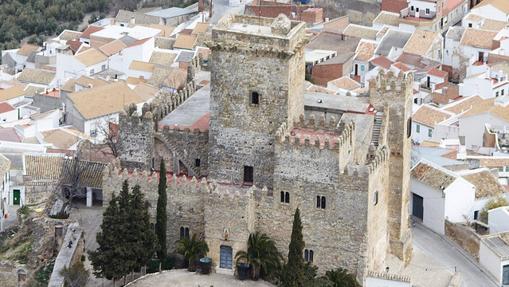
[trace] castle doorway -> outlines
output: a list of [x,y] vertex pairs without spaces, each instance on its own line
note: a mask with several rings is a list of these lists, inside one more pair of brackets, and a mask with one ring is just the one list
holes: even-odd
[[227,269],[232,269],[232,247],[223,245],[221,245],[220,248],[220,268]]

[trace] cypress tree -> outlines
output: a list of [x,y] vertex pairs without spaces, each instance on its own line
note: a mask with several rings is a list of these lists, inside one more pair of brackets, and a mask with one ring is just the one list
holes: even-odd
[[305,246],[302,233],[302,224],[300,216],[300,212],[299,208],[297,208],[294,215],[293,225],[292,229],[291,240],[289,246],[288,261],[283,271],[283,275],[281,279],[282,286],[287,287],[300,287],[304,285],[305,277],[305,265],[303,257],[303,250]]
[[125,264],[123,258],[123,252],[121,246],[122,227],[123,227],[120,216],[119,200],[114,193],[110,201],[109,205],[104,212],[101,227],[101,231],[97,233],[96,240],[99,246],[97,250],[89,253],[89,256],[96,276],[110,280],[117,280],[129,273],[129,269]]
[[128,271],[128,273],[136,269],[137,264],[136,261],[136,247],[137,243],[136,240],[138,236],[132,222],[134,215],[132,214],[136,211],[131,207],[132,203],[131,194],[129,194],[129,186],[126,179],[123,183],[122,189],[118,198],[119,210],[119,226],[121,226],[121,230],[119,230],[118,235],[119,238],[118,243],[119,244],[118,248],[121,252],[121,257]]
[[167,186],[166,169],[164,159],[161,159],[160,168],[160,174],[158,188],[158,192],[157,211],[155,229],[158,241],[158,248],[157,255],[160,260],[164,260],[166,256],[166,243],[167,213],[167,195],[166,190]]
[[153,254],[156,250],[156,237],[150,225],[150,216],[148,212],[148,204],[144,199],[144,197],[140,190],[139,184],[132,189],[132,193],[130,197],[130,204],[129,204],[131,211],[129,220],[130,226],[130,233],[131,235],[129,245],[132,249],[132,255],[131,262],[133,262],[132,271],[138,271],[143,266],[147,265],[148,261],[151,259]]

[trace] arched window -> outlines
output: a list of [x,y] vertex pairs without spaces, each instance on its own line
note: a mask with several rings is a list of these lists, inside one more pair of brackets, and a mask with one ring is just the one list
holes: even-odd
[[186,227],[181,226],[180,229],[180,238],[181,240],[186,238],[188,239],[190,238],[189,233],[189,229],[190,228]]

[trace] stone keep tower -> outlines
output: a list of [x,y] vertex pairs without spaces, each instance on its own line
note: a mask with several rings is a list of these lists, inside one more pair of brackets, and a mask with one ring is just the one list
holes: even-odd
[[211,97],[210,102],[211,114],[209,134],[209,178],[221,182],[272,187],[273,183],[275,134],[278,127],[285,121],[290,126],[304,112],[303,97],[303,89],[305,65],[303,47],[307,41],[304,23],[291,21],[283,14],[275,19],[245,16],[233,16],[224,18],[212,32],[212,41],[208,44],[212,51],[211,62]]
[[387,114],[389,120],[388,125],[387,144],[390,150],[389,173],[389,191],[388,195],[389,203],[388,225],[390,240],[390,252],[406,263],[411,259],[412,250],[411,237],[411,232],[409,224],[410,170],[411,166],[411,131],[412,89],[413,75],[400,73],[397,77],[391,72],[385,74],[381,70],[376,80],[370,80],[370,102],[378,111]]
[[154,123],[152,113],[145,107],[142,112],[143,115],[138,115],[135,106],[131,106],[124,112],[120,113],[119,120],[119,149],[119,156],[122,166],[129,168],[146,169],[152,166],[153,151],[154,143]]

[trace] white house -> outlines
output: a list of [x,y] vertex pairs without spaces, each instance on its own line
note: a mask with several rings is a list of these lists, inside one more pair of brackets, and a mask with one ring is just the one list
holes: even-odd
[[421,220],[425,226],[440,234],[445,234],[445,220],[455,223],[464,222],[466,218],[473,218],[472,210],[475,200],[475,186],[463,178],[448,170],[430,162],[424,161],[420,161],[411,171],[411,188],[410,211],[413,216]]
[[425,104],[420,106],[412,116],[412,140],[417,143],[421,143],[424,141],[430,141],[438,138],[434,135],[434,131],[437,125],[449,119],[455,115],[455,114],[445,110],[434,107],[428,104]]
[[118,123],[119,114],[127,106],[131,104],[135,104],[139,112],[144,103],[149,103],[157,93],[157,89],[145,84],[139,84],[133,90],[123,81],[118,81],[110,84],[84,90],[70,94],[65,100],[66,112],[66,122],[82,132],[87,136],[91,137],[94,143],[98,143],[102,142],[109,127],[107,123],[111,122]]
[[4,230],[4,221],[8,212],[8,204],[9,184],[9,180],[10,160],[0,153],[0,175],[2,179],[2,185],[0,191],[0,232]]
[[462,83],[459,84],[460,94],[465,97],[473,96],[477,95],[485,99],[493,98],[509,94],[509,80],[507,74],[501,70],[499,71],[489,69],[482,73],[465,78]]
[[509,207],[507,206],[502,206],[504,207],[499,207],[488,211],[488,217],[489,233],[491,234],[503,232],[509,232]]
[[492,234],[482,237],[480,242],[479,257],[479,263],[490,272],[493,277],[497,280],[498,286],[509,286],[509,233],[499,233],[497,234]]
[[509,6],[506,0],[483,0],[476,6],[471,10],[471,13],[495,20],[507,22],[509,21]]
[[97,49],[93,48],[90,48],[75,55],[57,54],[56,65],[56,76],[59,84],[63,85],[67,80],[80,77],[81,76],[90,76],[108,69],[108,57],[103,53]]

